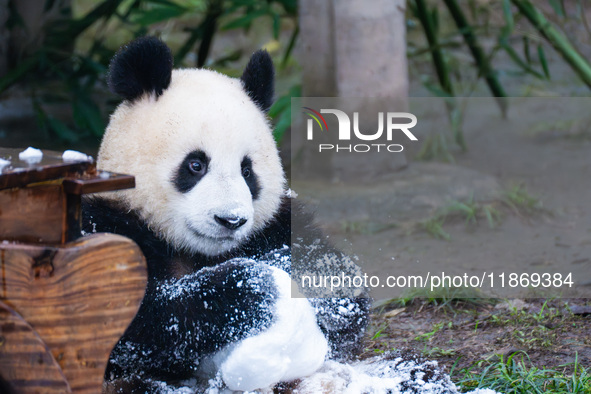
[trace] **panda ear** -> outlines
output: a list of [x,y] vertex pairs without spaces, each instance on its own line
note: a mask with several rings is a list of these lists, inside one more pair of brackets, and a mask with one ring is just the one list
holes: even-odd
[[158,98],[170,84],[173,64],[173,59],[170,48],[156,37],[142,37],[131,42],[120,50],[112,59],[109,67],[108,80],[109,87],[112,92],[121,96],[125,99],[132,101],[146,93],[155,93]]
[[274,92],[274,69],[272,61],[267,51],[263,50],[259,50],[253,54],[246,67],[241,77],[242,84],[249,96],[262,111],[267,112],[272,105]]

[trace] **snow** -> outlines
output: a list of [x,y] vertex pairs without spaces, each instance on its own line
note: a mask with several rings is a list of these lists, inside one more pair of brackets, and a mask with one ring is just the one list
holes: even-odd
[[62,153],[62,157],[63,161],[69,162],[76,161],[88,161],[92,162],[92,157],[85,154],[81,152],[73,150],[66,150]]
[[[302,380],[293,392],[299,394],[311,394],[321,392],[352,394],[361,393],[384,394],[400,394],[405,393],[428,394],[459,394],[458,390],[447,374],[440,371],[436,361],[417,361],[408,357],[385,355],[354,363],[345,364],[334,361],[327,361],[318,372]],[[494,390],[487,389],[476,389],[469,394],[497,394]]]
[[[294,394],[315,394],[319,393],[342,394],[357,394],[361,393],[378,394],[460,394],[459,390],[446,373],[441,372],[436,361],[419,361],[407,356],[396,354],[386,354],[361,361],[346,363],[334,361],[325,361],[318,371],[300,380],[290,392]],[[201,383],[196,380],[181,382],[181,386],[170,386],[163,382],[155,382],[162,393],[171,394],[181,394],[199,392],[203,392],[207,394],[230,394],[235,393],[270,394],[274,392],[273,387],[246,390],[242,388],[237,390],[227,386],[224,382],[222,374],[218,373],[215,377],[206,382]],[[465,394],[501,394],[493,390],[482,388],[471,391]],[[264,375],[267,371],[259,371]]]
[[11,161],[0,158],[0,171],[2,171],[4,167],[9,166],[11,163]]
[[294,199],[298,197],[298,193],[297,193],[293,190],[290,188],[288,188],[285,192],[286,197],[291,198],[289,199]]
[[286,272],[277,268],[271,267],[275,284],[279,291],[279,296],[276,302],[274,324],[268,329],[259,334],[245,339],[229,347],[214,357],[214,361],[218,367],[225,385],[232,390],[250,391],[256,389],[267,388],[281,381],[288,381],[312,374],[322,365],[329,350],[328,343],[317,324],[314,309],[306,298],[291,298],[291,279]]
[[39,149],[34,148],[32,147],[28,147],[27,149],[19,153],[19,159],[26,162],[30,164],[34,164],[39,162],[41,161],[43,156],[43,152]]

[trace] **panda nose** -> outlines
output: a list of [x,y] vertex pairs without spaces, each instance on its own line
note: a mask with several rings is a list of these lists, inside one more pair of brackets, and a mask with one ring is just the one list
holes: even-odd
[[232,217],[234,216],[227,217],[221,217],[217,215],[214,215],[214,218],[217,223],[231,230],[233,230],[237,229],[243,225],[247,222],[247,219],[239,217]]

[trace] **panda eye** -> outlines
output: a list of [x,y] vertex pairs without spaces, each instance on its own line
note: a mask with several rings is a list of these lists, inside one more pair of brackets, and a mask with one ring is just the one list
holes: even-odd
[[251,171],[249,167],[243,167],[242,170],[242,176],[245,178],[249,178],[251,174]]
[[200,160],[190,160],[188,164],[189,169],[192,173],[200,175],[204,173],[206,169],[206,165]]

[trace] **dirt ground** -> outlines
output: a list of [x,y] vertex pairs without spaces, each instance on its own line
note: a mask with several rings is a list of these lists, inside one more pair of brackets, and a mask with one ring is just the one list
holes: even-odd
[[[291,186],[315,210],[319,223],[338,247],[360,258],[366,272],[382,277],[393,274],[415,275],[440,271],[456,274],[507,273],[573,273],[575,291],[541,291],[524,288],[520,292],[494,287],[485,290],[495,298],[435,304],[420,298],[407,304],[387,301],[405,294],[391,289],[373,289],[377,307],[366,339],[364,357],[392,349],[405,349],[442,363],[449,371],[474,366],[478,371],[487,366],[485,360],[507,359],[511,354],[527,355],[534,366],[559,369],[561,365],[578,361],[581,366],[591,367],[591,116],[591,100],[588,92],[557,56],[553,55],[551,62],[553,81],[545,84],[523,77],[503,78],[503,82],[514,96],[537,96],[510,99],[508,117],[503,119],[492,99],[474,98],[464,103],[464,130],[468,151],[461,153],[450,144],[454,163],[416,161],[417,149],[411,149],[409,166],[401,171],[383,176],[372,183],[330,184],[308,180],[294,181]],[[420,141],[437,132],[438,122],[446,121],[425,98],[411,98],[410,109],[419,119]],[[474,219],[460,209],[449,215],[450,208],[459,202],[474,209]],[[425,95],[419,83],[413,82],[410,95]],[[523,192],[521,202],[512,203],[508,196],[515,191]],[[493,220],[486,216],[484,207],[493,208]]]
[[[549,301],[538,299],[524,301],[518,299],[489,305],[478,305],[463,303],[444,306],[429,305],[418,300],[407,306],[393,305],[375,310],[362,357],[368,357],[377,353],[394,349],[415,353],[429,359],[436,359],[448,372],[468,368],[479,371],[488,365],[486,361],[506,360],[512,355],[529,357],[528,366],[555,368],[565,364],[574,363],[576,356],[580,366],[591,366],[591,306],[587,300],[574,299]],[[572,364],[565,369],[572,370]]]
[[[408,168],[374,182],[343,191],[343,185],[319,187],[312,182],[296,184],[296,192],[301,190],[315,208],[318,219],[334,243],[366,263],[365,270],[380,277],[396,273],[405,275],[444,271],[451,273],[506,272],[573,272],[577,291],[583,298],[561,298],[557,292],[541,292],[534,298],[523,299],[531,289],[523,289],[521,294],[494,288],[495,299],[478,299],[437,306],[420,298],[406,305],[386,300],[405,295],[390,289],[375,289],[376,307],[366,340],[364,357],[392,349],[401,349],[437,360],[450,371],[473,366],[480,371],[486,364],[474,365],[483,360],[494,360],[523,350],[535,366],[555,368],[576,361],[587,367],[591,365],[591,247],[591,134],[583,107],[591,101],[569,102],[567,98],[546,102],[525,100],[513,102],[509,119],[503,119],[486,105],[480,113],[466,119],[465,129],[469,152],[455,154],[455,164],[411,162]],[[497,221],[491,227],[480,210],[474,221],[466,219],[465,214],[448,215],[441,225],[448,239],[438,238],[426,230],[424,224],[454,203],[471,199],[474,207],[495,206],[499,213]],[[505,199],[516,184],[531,201],[531,210],[526,206],[512,207]],[[555,106],[556,116],[547,115]],[[525,121],[514,121],[524,113]]]

